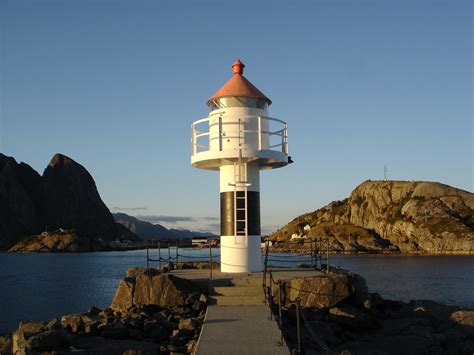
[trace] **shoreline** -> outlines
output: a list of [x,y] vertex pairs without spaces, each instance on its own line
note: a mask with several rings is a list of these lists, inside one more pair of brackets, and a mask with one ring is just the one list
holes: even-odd
[[[433,252],[426,253],[424,252],[414,253],[392,252],[387,251],[387,252],[331,252],[330,251],[329,256],[474,256],[474,250],[469,251],[464,251],[442,252],[431,253]],[[297,254],[301,253],[302,249],[282,249],[271,249],[270,247],[269,251],[270,253],[293,254]],[[323,252],[324,256],[328,254]],[[304,255],[310,256],[308,253]]]
[[[396,350],[456,350],[463,351],[471,349],[473,336],[474,312],[473,308],[422,299],[411,299],[407,301],[384,297],[368,290],[364,276],[345,269],[332,268],[327,272],[320,270],[320,275],[294,275],[281,280],[282,287],[270,284],[269,290],[273,303],[269,305],[274,317],[278,318],[278,305],[281,301],[283,324],[282,335],[289,350],[297,346],[294,302],[298,302],[304,317],[310,319],[315,331],[327,348],[339,352],[354,350],[368,351],[378,349],[380,345],[396,336]],[[206,309],[215,294],[188,275],[179,276],[165,268],[161,271],[143,268],[130,268],[120,282],[111,305],[103,310],[93,306],[86,312],[62,315],[47,321],[35,321],[21,322],[16,330],[0,335],[0,352],[11,353],[17,350],[37,350],[69,353],[75,349],[81,349],[86,353],[96,353],[113,347],[121,354],[129,350],[158,352],[166,354],[175,352],[193,353],[198,345],[202,327],[206,322]],[[302,345],[306,350],[315,349],[314,344],[306,340],[307,324],[302,326],[303,338]],[[178,269],[199,268],[200,263],[189,264],[184,261]],[[282,288],[293,292],[284,291],[283,299],[277,292]],[[156,293],[142,292],[153,288]],[[332,292],[334,286],[338,291],[337,295]],[[240,284],[234,281],[234,287]]]
[[[461,252],[417,253],[387,252],[347,252],[329,253],[330,256],[388,256],[392,257],[403,256],[474,256],[474,250],[471,251]],[[141,246],[135,246],[137,247],[113,248],[94,250],[74,251],[69,251],[65,250],[61,251],[11,251],[8,249],[1,249],[0,253],[17,254],[75,254],[96,253],[105,252],[103,253],[124,251],[145,250],[148,248]],[[269,253],[290,254],[297,254],[301,253],[301,250],[288,250],[270,249]],[[201,248],[184,247],[185,249],[202,250]],[[158,248],[150,248],[150,250],[155,250]],[[164,251],[167,247],[160,248]],[[323,253],[324,257],[327,254]],[[304,254],[309,257],[309,254]],[[263,247],[261,251],[264,251]]]

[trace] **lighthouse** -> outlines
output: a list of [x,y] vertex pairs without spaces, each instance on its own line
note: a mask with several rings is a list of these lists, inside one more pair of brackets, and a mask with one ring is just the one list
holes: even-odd
[[210,112],[208,117],[200,119],[192,123],[192,150],[191,163],[193,167],[208,170],[220,171],[220,211],[221,271],[232,273],[262,271],[261,248],[260,197],[260,170],[270,170],[286,166],[291,160],[288,155],[288,130],[286,122],[269,116],[268,108],[272,102],[243,75],[245,65],[238,59],[232,64],[233,74],[229,81],[212,96],[207,102]]

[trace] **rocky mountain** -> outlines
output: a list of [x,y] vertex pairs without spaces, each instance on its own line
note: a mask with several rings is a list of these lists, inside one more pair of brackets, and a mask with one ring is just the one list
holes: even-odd
[[435,182],[373,181],[362,182],[344,201],[336,201],[316,211],[299,216],[282,228],[270,235],[270,239],[276,241],[302,240],[306,237],[321,237],[329,239],[330,247],[334,252],[389,252],[414,253],[474,253],[474,194],[466,191]]
[[153,224],[149,222],[140,220],[137,218],[124,213],[114,213],[113,216],[116,222],[124,226],[142,239],[184,239],[199,236],[215,236],[211,233],[198,232],[187,230],[173,229],[169,229],[159,224]]
[[38,232],[42,227],[42,220],[40,203],[41,199],[41,176],[27,164],[23,163],[18,164],[14,158],[6,156],[0,153],[0,247],[9,246],[21,238]]
[[43,173],[42,182],[42,189],[43,195],[42,204],[44,217],[48,224],[48,228],[56,229],[61,228],[65,229],[76,228],[80,235],[95,236],[108,240],[116,239],[117,229],[113,216],[101,199],[94,181],[92,177],[85,168],[71,159],[61,154],[56,154],[51,161]]
[[86,238],[88,241],[80,241],[79,245],[90,245],[90,249],[94,249],[95,242],[102,241],[114,241],[118,239],[134,240],[137,236],[116,224],[112,215],[101,199],[93,179],[85,168],[73,160],[61,154],[55,154],[42,176],[25,163],[17,163],[14,158],[6,156],[0,153],[0,244],[2,248],[9,247],[24,238],[47,231],[64,230],[73,230],[74,238]]
[[218,237],[218,236],[212,233],[208,232],[201,232],[193,231],[185,229],[172,229],[168,230],[175,236],[175,238],[181,239],[197,237]]
[[161,225],[148,222],[137,219],[137,218],[124,213],[114,213],[113,216],[116,222],[122,225],[132,232],[138,236],[143,239],[153,239],[170,238],[175,237],[169,231],[168,229]]

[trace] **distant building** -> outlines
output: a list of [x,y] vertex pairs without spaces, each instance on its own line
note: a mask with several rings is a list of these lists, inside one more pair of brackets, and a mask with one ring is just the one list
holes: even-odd
[[294,233],[291,237],[290,239],[291,241],[305,239],[306,237],[306,235],[298,234]]
[[192,246],[194,247],[198,247],[202,248],[204,247],[208,247],[210,242],[211,247],[217,246],[219,245],[219,241],[218,237],[212,237],[198,236],[192,238]]
[[198,237],[193,237],[192,240],[192,246],[198,247],[196,246],[202,246],[208,243],[207,237],[204,237],[200,236]]

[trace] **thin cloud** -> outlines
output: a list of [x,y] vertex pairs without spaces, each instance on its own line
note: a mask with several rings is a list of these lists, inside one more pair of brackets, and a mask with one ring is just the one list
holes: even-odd
[[196,220],[192,217],[188,216],[175,216],[153,215],[137,215],[136,218],[141,220],[150,222],[151,223],[156,223],[163,222],[168,223],[175,224],[179,222],[192,222]]
[[203,217],[202,220],[211,221],[215,221],[221,219],[218,217]]
[[149,208],[145,207],[112,207],[112,210],[121,211],[139,211],[146,210]]
[[278,229],[281,228],[281,225],[263,225],[261,229],[262,235],[268,235],[274,232]]

